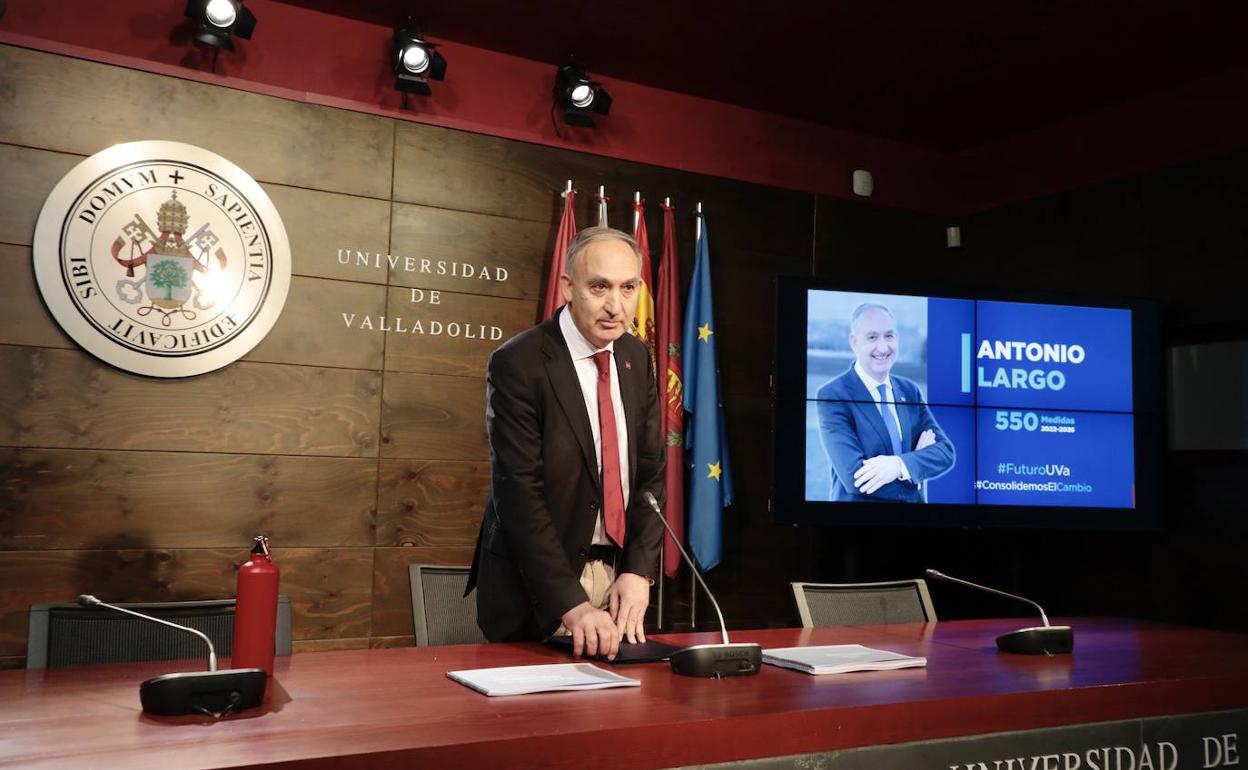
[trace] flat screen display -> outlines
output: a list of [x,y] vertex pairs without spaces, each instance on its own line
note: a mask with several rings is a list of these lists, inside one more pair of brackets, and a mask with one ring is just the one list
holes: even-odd
[[1159,526],[1158,473],[1159,352],[1155,310],[1139,302],[1047,300],[847,289],[804,279],[781,279],[777,318],[775,516],[777,520],[837,524],[923,524],[965,526],[1044,526],[1151,529]]

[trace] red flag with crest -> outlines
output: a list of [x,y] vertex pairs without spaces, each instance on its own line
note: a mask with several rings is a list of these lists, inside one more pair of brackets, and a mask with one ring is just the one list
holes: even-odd
[[[666,460],[665,483],[666,519],[683,543],[685,535],[684,454],[684,420],[681,351],[683,325],[680,298],[679,261],[677,254],[674,207],[663,204],[664,236],[657,279],[658,299],[657,324],[655,342],[660,409],[660,427],[665,446]],[[666,575],[675,578],[682,560],[669,535],[665,535],[663,568]]]

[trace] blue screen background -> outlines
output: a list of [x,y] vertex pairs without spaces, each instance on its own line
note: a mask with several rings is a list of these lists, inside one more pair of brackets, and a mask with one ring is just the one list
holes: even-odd
[[[1121,309],[927,297],[926,318],[918,319],[897,313],[901,347],[908,353],[923,345],[917,358],[926,364],[924,373],[893,371],[922,383],[931,411],[955,447],[956,462],[947,473],[925,482],[929,503],[1116,508],[1135,507],[1135,475],[1131,311]],[[1082,346],[1084,357],[1080,363],[976,358],[983,340]],[[815,401],[807,408],[806,499],[826,500],[830,473],[813,418]],[[993,386],[1000,368],[1009,383],[1061,382],[1061,389]],[[859,296],[853,293],[819,291],[823,302],[828,295],[842,295],[837,301],[850,306]],[[825,375],[808,371],[808,394],[817,390]],[[923,329],[925,339],[907,338],[906,329]],[[887,301],[889,295],[871,294],[871,301]],[[907,309],[923,307],[906,296]]]

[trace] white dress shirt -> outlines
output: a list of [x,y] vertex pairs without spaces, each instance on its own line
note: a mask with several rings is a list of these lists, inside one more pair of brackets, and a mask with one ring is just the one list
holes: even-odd
[[[576,327],[566,306],[559,314],[559,325],[578,378],[592,431],[600,479],[602,470],[602,442],[598,403],[598,369],[592,355],[601,350],[612,351],[609,361],[611,395],[614,411],[619,453],[619,463],[623,500],[626,512],[629,500],[629,472],[628,431],[619,383],[618,373],[613,353],[613,342],[602,348],[595,348]],[[599,506],[592,543],[596,545],[608,545],[612,543],[605,533],[602,508]]]
[[[856,361],[854,365],[854,370],[861,380],[875,402],[883,418],[893,420],[897,427],[898,434],[904,443],[904,435],[896,409],[896,399],[890,378],[887,374],[883,382],[876,380],[862,368],[861,364]],[[899,458],[901,469],[900,480],[909,481],[911,477],[904,461]],[[881,397],[878,389],[881,384],[885,386],[888,397],[886,403],[881,404]],[[911,448],[905,447],[903,442],[902,451],[904,452]]]

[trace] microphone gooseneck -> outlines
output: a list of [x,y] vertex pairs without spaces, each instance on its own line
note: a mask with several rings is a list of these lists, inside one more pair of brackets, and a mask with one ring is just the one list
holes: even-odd
[[1044,626],[1025,628],[998,636],[996,640],[998,649],[1003,652],[1019,654],[1041,654],[1050,655],[1071,653],[1073,649],[1073,629],[1069,626],[1052,626],[1040,605],[1030,599],[961,579],[946,575],[936,570],[927,569],[924,574],[931,579],[948,581],[1029,604],[1037,610]]
[[207,645],[209,652],[209,672],[171,673],[145,680],[139,687],[140,703],[144,712],[160,716],[176,716],[188,714],[199,714],[217,719],[227,713],[259,706],[263,701],[267,680],[266,672],[257,668],[234,668],[218,671],[215,649],[210,639],[198,630],[125,608],[100,601],[97,597],[87,594],[77,596],[77,604],[87,608],[102,607],[196,635]]
[[1034,601],[1023,597],[954,577],[946,575],[936,570],[927,569],[924,574],[931,579],[943,580],[960,584],[1029,604],[1037,609],[1044,626],[1048,627],[1051,625],[1042,607]]
[[730,643],[724,619],[718,603],[698,571],[694,562],[680,543],[679,539],[666,520],[656,499],[649,490],[643,492],[643,498],[656,514],[684,558],[691,567],[694,576],[703,589],[710,600],[717,614],[721,629],[722,642],[726,645]]
[[83,594],[77,598],[76,602],[83,607],[102,607],[137,617],[141,619],[154,622],[196,635],[208,646],[208,671],[213,672],[217,671],[217,660],[214,645],[208,636],[196,629],[180,625],[152,616],[133,611],[129,609],[103,602],[93,595]]
[[681,675],[704,678],[749,675],[757,675],[761,667],[763,653],[758,643],[730,643],[726,625],[717,601],[699,572],[695,563],[683,547],[665,518],[657,501],[651,492],[643,491],[643,499],[652,509],[670,536],[714,607],[720,624],[722,642],[717,644],[705,644],[690,646],[672,653],[669,659],[673,672]]

